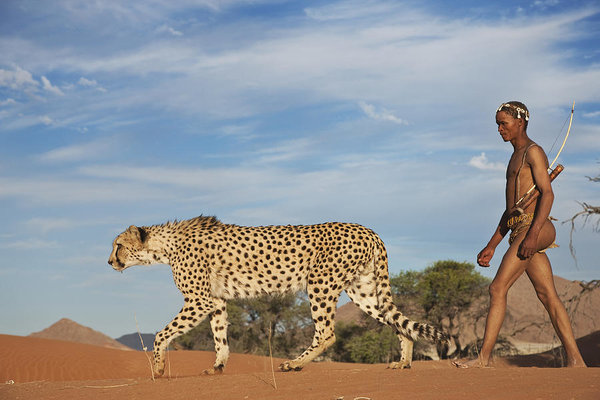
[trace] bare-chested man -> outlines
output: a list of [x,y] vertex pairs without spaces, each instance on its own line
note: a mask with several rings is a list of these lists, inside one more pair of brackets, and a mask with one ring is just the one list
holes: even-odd
[[[529,118],[529,112],[523,103],[512,101],[500,106],[496,113],[496,121],[500,135],[505,142],[510,142],[514,150],[507,169],[506,202],[506,209],[495,232],[489,242],[477,257],[478,265],[488,268],[497,246],[510,230],[509,248],[505,254],[495,277],[489,288],[490,302],[482,347],[478,358],[467,362],[453,362],[458,367],[485,367],[490,365],[491,354],[495,344],[505,316],[508,290],[525,271],[536,290],[537,295],[549,314],[552,323],[564,347],[567,358],[567,365],[571,367],[585,367],[584,361],[577,347],[567,312],[556,292],[550,262],[544,251],[554,245],[555,229],[549,217],[554,197],[548,172],[548,160],[543,150],[527,136],[526,130]],[[535,184],[540,193],[538,199],[523,210],[513,210],[517,201]]]

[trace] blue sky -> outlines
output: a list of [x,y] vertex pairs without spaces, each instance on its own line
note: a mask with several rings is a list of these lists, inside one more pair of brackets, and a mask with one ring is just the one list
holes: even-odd
[[[564,135],[572,101],[577,101],[571,135],[559,160],[567,168],[554,183],[556,198],[553,215],[563,221],[579,210],[578,200],[598,205],[600,186],[585,178],[600,174],[600,7],[595,1],[337,1],[116,1],[5,1],[0,2],[0,263],[0,333],[25,335],[66,317],[116,337],[136,330],[135,317],[144,333],[161,330],[183,303],[166,266],[138,267],[117,274],[107,264],[113,238],[131,224],[149,225],[201,215],[217,215],[223,222],[243,225],[302,224],[337,221],[362,223],[378,232],[388,247],[391,272],[423,268],[439,258],[472,262],[491,235],[503,210],[504,170],[513,148],[498,136],[493,114],[502,101],[523,100],[532,113],[528,133],[554,157]],[[559,248],[549,253],[556,274],[571,280],[600,279],[597,248],[600,237],[588,223],[575,232],[579,268],[568,251],[569,226],[557,223]],[[506,244],[501,244],[490,269],[478,269],[487,276],[493,277]]]

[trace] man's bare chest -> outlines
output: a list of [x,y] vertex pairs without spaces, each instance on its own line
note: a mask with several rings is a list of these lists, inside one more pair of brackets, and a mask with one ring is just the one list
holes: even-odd
[[525,169],[527,169],[527,164],[524,159],[524,151],[514,152],[511,158],[508,165],[506,174],[507,180],[514,181],[519,174]]

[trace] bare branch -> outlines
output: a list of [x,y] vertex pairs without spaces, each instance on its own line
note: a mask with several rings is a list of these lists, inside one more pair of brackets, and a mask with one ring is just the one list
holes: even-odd
[[[578,266],[575,249],[573,243],[573,234],[575,230],[575,220],[579,218],[583,218],[583,223],[582,227],[584,227],[587,223],[590,218],[595,215],[600,215],[600,206],[592,206],[586,203],[578,203],[582,206],[583,210],[577,213],[571,218],[567,220],[563,221],[563,224],[570,221],[571,225],[570,240],[569,247],[571,254],[575,261],[576,267]],[[598,218],[593,229],[596,231],[600,231],[600,218]]]

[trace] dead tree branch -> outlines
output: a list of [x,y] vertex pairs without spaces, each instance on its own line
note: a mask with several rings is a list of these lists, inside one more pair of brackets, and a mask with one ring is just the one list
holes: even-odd
[[[564,223],[571,222],[570,240],[569,247],[571,254],[574,259],[577,267],[578,266],[575,248],[573,244],[573,234],[576,230],[575,225],[575,221],[578,219],[583,219],[583,223],[582,228],[586,225],[591,217],[594,216],[600,215],[600,206],[592,206],[586,203],[578,203],[582,206],[583,210],[577,213],[571,218],[562,222]],[[593,230],[600,231],[600,217],[594,224]]]

